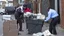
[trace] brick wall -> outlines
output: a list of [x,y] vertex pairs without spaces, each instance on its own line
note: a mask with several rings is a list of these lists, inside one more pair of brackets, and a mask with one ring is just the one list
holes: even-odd
[[61,27],[64,28],[64,0],[61,0],[61,13],[60,11],[61,17]]

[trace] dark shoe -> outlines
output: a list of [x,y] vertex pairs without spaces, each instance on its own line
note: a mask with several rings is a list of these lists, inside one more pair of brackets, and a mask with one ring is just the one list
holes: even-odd
[[52,33],[55,35],[57,35],[57,33]]
[[18,30],[21,31],[25,31],[23,30]]
[[18,33],[18,35],[21,35],[21,33]]
[[25,30],[20,30],[23,31]]
[[42,36],[44,36],[43,34]]
[[31,35],[33,34],[31,33],[27,33]]
[[27,33],[30,34],[32,33]]

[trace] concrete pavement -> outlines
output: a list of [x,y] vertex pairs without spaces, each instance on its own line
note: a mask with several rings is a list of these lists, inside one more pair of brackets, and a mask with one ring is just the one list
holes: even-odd
[[[64,36],[64,29],[61,28],[59,24],[56,26],[57,34],[56,36]],[[22,34],[18,36],[31,36],[33,35],[27,34],[28,32],[26,28],[26,23],[23,23],[23,30],[25,31],[20,33]],[[43,32],[49,28],[49,24],[46,24],[46,22],[42,28],[42,32]]]
[[[58,34],[55,36],[64,36],[64,29],[61,28],[60,25],[57,25],[56,29]],[[23,23],[23,30],[25,31],[21,32],[20,31],[21,35],[18,36],[31,36],[33,35],[27,34],[28,32],[26,28],[26,23]],[[3,34],[3,25],[2,16],[0,14],[0,36]],[[47,29],[49,28],[49,24],[46,24],[46,22],[42,28],[42,32],[43,32]],[[14,17],[13,15],[12,17]]]

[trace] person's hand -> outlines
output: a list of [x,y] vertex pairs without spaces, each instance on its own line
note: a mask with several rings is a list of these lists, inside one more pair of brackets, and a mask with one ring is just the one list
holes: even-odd
[[47,23],[48,23],[48,20],[47,22],[45,18],[44,22]]

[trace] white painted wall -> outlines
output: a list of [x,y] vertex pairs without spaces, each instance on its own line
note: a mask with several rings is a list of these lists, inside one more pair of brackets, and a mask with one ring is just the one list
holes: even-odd
[[58,5],[57,0],[55,0],[55,10],[58,11],[57,8],[58,8],[57,5],[58,7],[57,3]]
[[62,11],[61,7],[62,9],[61,4],[61,0],[59,0],[60,6],[59,4],[60,8],[59,6],[60,10],[60,19],[63,18],[61,16],[62,12],[61,11]]

